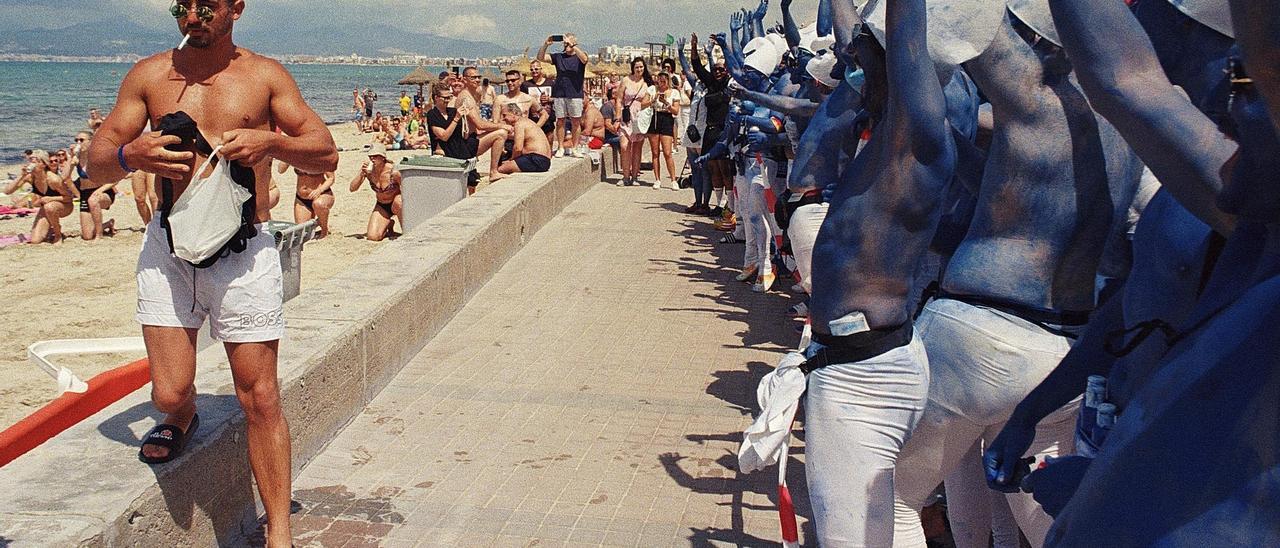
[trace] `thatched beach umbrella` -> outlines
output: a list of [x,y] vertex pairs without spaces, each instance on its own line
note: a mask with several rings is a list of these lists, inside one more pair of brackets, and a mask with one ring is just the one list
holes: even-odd
[[433,78],[422,66],[418,66],[405,77],[398,82],[398,85],[417,85],[419,88],[419,95],[423,94],[423,87],[433,82]]

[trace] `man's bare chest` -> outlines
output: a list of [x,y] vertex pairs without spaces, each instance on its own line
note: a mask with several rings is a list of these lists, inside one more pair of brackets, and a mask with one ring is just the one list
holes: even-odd
[[271,125],[269,85],[230,68],[214,75],[185,77],[171,70],[168,78],[158,81],[147,90],[148,115],[154,126],[163,115],[179,111],[185,112],[195,120],[204,136],[216,145],[221,139],[221,133],[235,129],[265,129]]

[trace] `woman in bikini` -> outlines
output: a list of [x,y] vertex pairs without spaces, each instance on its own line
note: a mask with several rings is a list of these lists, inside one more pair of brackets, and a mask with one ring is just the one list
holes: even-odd
[[622,153],[622,163],[623,179],[617,184],[630,186],[639,182],[641,158],[647,127],[637,131],[633,126],[633,121],[640,112],[650,108],[653,101],[653,80],[643,58],[634,58],[631,63],[631,73],[622,80],[622,93],[617,95],[616,111],[622,116],[620,146]]
[[86,151],[92,136],[92,131],[80,131],[75,138],[75,143],[72,147],[66,172],[74,181],[73,187],[77,189],[79,196],[79,215],[82,238],[87,241],[96,239],[101,236],[110,235],[113,231],[113,221],[104,221],[104,211],[109,209],[114,202],[116,195],[116,182],[102,184],[91,179],[82,164],[82,151]]
[[[323,238],[329,234],[329,215],[335,201],[335,196],[332,189],[335,179],[335,172],[326,172],[322,174],[314,174],[305,172],[293,167],[297,180],[294,207],[294,214],[295,222],[300,224],[315,218],[319,228],[316,239]],[[283,174],[292,166],[280,161],[278,172]]]
[[33,206],[39,210],[34,219],[30,240],[31,243],[58,243],[64,239],[59,221],[70,214],[72,210],[73,195],[62,177],[58,175],[48,153],[42,150],[34,150],[31,155],[32,165],[30,184],[36,197]]
[[374,143],[368,153],[369,160],[364,162],[360,171],[350,184],[350,192],[356,192],[360,187],[362,182],[367,180],[376,197],[376,202],[370,216],[366,233],[366,238],[371,241],[381,241],[391,233],[395,217],[401,216],[402,200],[400,189],[401,185],[401,174],[386,160],[386,147],[379,143]]

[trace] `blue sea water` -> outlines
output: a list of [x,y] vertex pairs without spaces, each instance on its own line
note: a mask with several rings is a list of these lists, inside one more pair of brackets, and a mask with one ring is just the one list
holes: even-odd
[[[21,162],[23,149],[41,148],[49,150],[69,147],[76,132],[86,126],[89,108],[97,107],[105,116],[112,109],[120,82],[132,65],[124,63],[20,62],[0,62],[0,164]],[[384,112],[398,111],[397,99],[401,90],[416,93],[417,86],[397,86],[397,82],[414,68],[406,66],[340,65],[285,65],[297,82],[305,100],[328,124],[351,120],[351,90],[356,87],[371,87],[378,95],[377,108]],[[440,72],[443,67],[425,67],[431,75]]]

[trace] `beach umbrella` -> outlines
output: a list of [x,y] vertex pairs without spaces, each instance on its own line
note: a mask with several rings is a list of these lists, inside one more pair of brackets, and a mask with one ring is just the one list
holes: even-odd
[[422,66],[418,66],[412,71],[398,82],[398,85],[417,85],[419,88],[419,94],[422,94],[424,86],[433,82],[433,78]]

